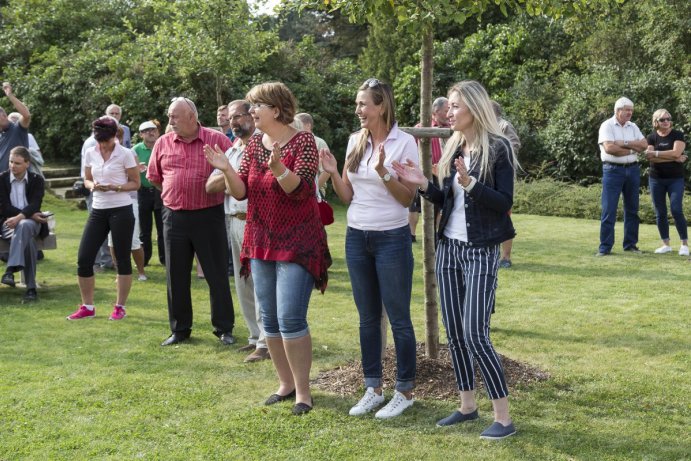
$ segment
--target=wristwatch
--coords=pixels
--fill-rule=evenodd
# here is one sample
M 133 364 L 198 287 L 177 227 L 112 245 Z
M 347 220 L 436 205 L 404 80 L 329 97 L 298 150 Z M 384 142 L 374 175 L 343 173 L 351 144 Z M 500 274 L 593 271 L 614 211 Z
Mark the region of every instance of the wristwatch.
M 380 178 L 380 179 L 384 181 L 385 183 L 390 181 L 392 177 L 390 173 L 387 172 L 384 176 Z

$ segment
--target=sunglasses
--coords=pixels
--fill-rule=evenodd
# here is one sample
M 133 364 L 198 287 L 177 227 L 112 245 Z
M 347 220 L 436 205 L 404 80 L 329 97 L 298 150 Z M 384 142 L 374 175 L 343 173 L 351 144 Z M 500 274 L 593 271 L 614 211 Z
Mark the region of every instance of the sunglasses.
M 378 79 L 374 78 L 371 78 L 367 80 L 366 79 L 365 84 L 367 84 L 369 88 L 374 88 L 380 85 L 381 83 Z
M 658 122 L 671 122 L 672 120 L 672 118 L 662 118 L 658 119 Z

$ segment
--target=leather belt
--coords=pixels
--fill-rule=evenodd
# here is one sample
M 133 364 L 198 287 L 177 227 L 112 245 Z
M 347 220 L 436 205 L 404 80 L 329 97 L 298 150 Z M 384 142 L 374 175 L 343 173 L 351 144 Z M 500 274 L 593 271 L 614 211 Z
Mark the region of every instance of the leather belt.
M 243 212 L 239 212 L 230 216 L 241 220 L 246 220 L 247 215 L 248 214 Z
M 607 161 L 603 161 L 603 164 L 620 167 L 626 168 L 636 166 L 639 164 L 636 162 L 629 163 L 625 164 L 616 163 Z

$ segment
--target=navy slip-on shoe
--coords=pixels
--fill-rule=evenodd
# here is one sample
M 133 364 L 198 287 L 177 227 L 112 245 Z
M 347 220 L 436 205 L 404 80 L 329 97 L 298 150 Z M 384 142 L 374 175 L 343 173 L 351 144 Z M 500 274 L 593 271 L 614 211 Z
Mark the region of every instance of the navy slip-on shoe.
M 463 422 L 475 420 L 479 418 L 478 411 L 477 409 L 472 412 L 467 414 L 463 414 L 459 411 L 455 411 L 449 416 L 438 421 L 436 424 L 438 427 L 442 427 L 449 426 Z
M 480 438 L 484 439 L 495 440 L 499 440 L 513 435 L 517 432 L 512 422 L 507 426 L 502 425 L 502 424 L 496 421 L 480 435 Z

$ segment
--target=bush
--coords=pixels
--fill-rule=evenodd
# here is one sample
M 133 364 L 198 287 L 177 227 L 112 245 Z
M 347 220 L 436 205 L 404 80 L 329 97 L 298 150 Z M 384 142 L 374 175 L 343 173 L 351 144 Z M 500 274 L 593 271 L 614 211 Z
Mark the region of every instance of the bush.
M 513 211 L 517 213 L 549 216 L 568 217 L 599 220 L 601 212 L 601 197 L 602 189 L 601 184 L 595 184 L 585 187 L 549 179 L 528 182 L 518 181 L 515 188 Z M 640 196 L 639 215 L 642 224 L 655 224 L 655 215 L 650 197 L 647 188 L 642 188 Z M 691 200 L 687 199 L 684 203 L 684 215 L 691 218 Z M 618 220 L 623 220 L 623 203 L 620 199 L 617 216 Z M 670 225 L 674 222 L 670 214 L 669 215 Z

